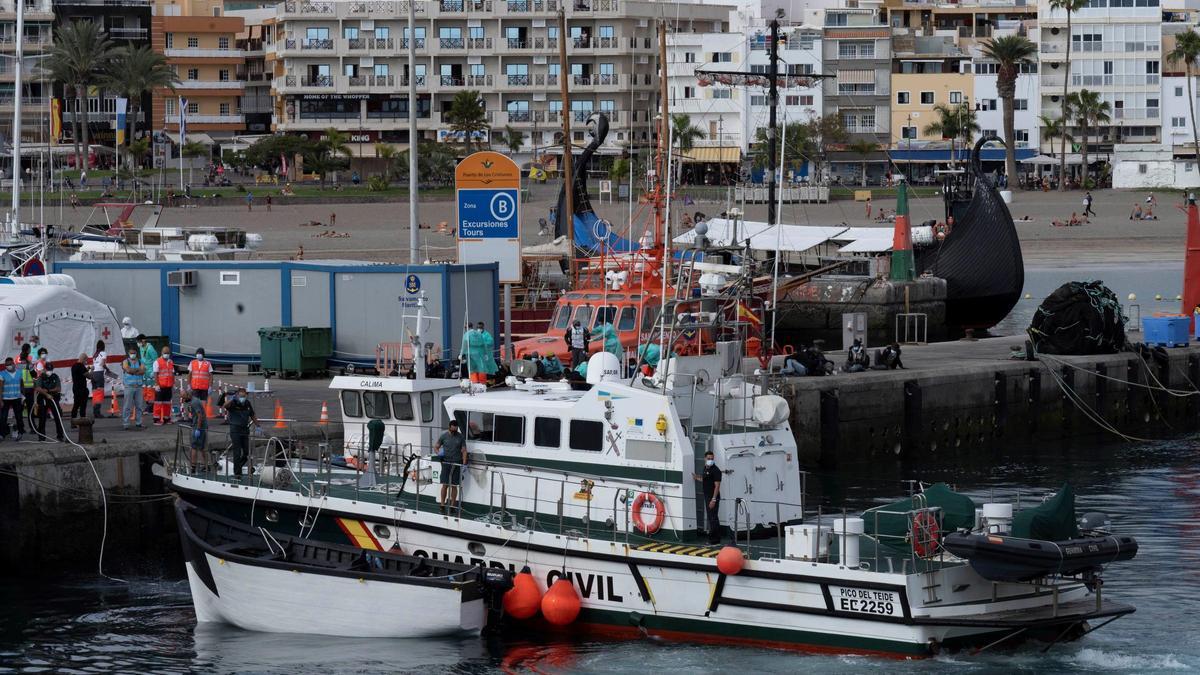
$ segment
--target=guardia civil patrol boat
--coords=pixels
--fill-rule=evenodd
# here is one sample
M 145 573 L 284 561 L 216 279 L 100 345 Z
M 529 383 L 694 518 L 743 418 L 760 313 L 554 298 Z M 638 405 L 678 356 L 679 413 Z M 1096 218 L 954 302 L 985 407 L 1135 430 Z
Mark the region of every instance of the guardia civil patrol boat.
M 330 383 L 339 396 L 346 456 L 361 470 L 335 469 L 332 457 L 304 461 L 272 441 L 255 448 L 256 475 L 245 480 L 186 465 L 187 452 L 179 454 L 170 480 L 189 503 L 257 527 L 376 550 L 512 570 L 529 569 L 542 593 L 562 578 L 572 582 L 582 611 L 565 629 L 583 635 L 659 636 L 674 639 L 771 645 L 807 650 L 923 656 L 945 648 L 1007 644 L 1033 635 L 1053 641 L 1073 639 L 1135 610 L 1102 596 L 1104 565 L 1130 557 L 1137 547 L 1130 538 L 1119 547 L 1124 553 L 1056 567 L 1038 559 L 1035 574 L 1011 574 L 995 559 L 1053 548 L 1056 539 L 1084 542 L 1077 531 L 1049 534 L 1030 525 L 1045 519 L 1009 504 L 978 504 L 942 485 L 916 489 L 904 499 L 855 515 L 808 504 L 788 405 L 743 347 L 760 321 L 745 320 L 744 290 L 757 271 L 747 256 L 737 263 L 712 251 L 679 260 L 675 288 L 700 290 L 665 297 L 655 337 L 665 355 L 682 335 L 707 330 L 713 350 L 664 358 L 651 375 L 633 370 L 607 351 L 592 356 L 585 381 L 538 381 L 533 365 L 515 360 L 507 386 L 491 389 L 472 383 L 422 378 L 419 354 L 412 377 L 342 376 Z M 460 503 L 445 509 L 438 501 L 444 464 L 436 460 L 433 447 L 450 419 L 466 432 L 468 453 Z M 719 513 L 726 547 L 708 546 L 701 485 L 695 478 L 710 450 L 723 474 Z M 947 533 L 971 533 L 1009 546 L 960 546 L 988 558 L 957 557 L 942 543 Z M 1062 529 L 1078 527 L 1060 499 Z

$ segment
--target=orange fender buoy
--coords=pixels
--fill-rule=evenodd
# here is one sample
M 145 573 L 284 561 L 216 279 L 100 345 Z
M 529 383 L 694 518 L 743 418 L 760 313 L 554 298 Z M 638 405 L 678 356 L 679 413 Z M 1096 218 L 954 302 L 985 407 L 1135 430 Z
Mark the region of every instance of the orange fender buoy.
M 939 525 L 935 517 L 929 511 L 920 511 L 913 517 L 911 537 L 914 553 L 923 558 L 937 553 L 941 534 Z
M 642 492 L 634 500 L 632 506 L 633 525 L 642 534 L 649 535 L 656 533 L 661 527 L 665 519 L 665 507 L 659 497 L 649 492 Z M 652 520 L 647 523 L 643 517 L 642 511 L 647 502 L 655 508 L 655 514 Z
M 513 587 L 504 594 L 502 604 L 505 613 L 517 619 L 528 619 L 536 615 L 543 601 L 542 593 L 528 566 L 513 578 Z
M 743 569 L 745 560 L 744 556 L 741 550 L 734 546 L 726 546 L 721 549 L 716 558 L 718 570 L 723 574 L 731 576 L 737 574 Z
M 581 610 L 581 600 L 572 583 L 564 578 L 558 578 L 541 600 L 541 610 L 543 615 L 548 622 L 557 626 L 566 626 L 573 622 L 578 616 Z

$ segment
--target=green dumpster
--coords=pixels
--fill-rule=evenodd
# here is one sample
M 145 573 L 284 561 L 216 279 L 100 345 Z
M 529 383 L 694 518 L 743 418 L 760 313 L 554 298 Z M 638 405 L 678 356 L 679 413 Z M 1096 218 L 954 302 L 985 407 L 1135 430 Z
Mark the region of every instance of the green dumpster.
M 264 371 L 277 373 L 283 376 L 303 377 L 322 374 L 326 371 L 327 361 L 332 355 L 332 332 L 330 328 L 310 327 L 268 327 L 260 330 L 260 342 L 262 349 L 262 367 Z
M 282 342 L 288 328 L 280 326 L 259 328 L 258 332 L 260 339 L 261 369 L 268 374 L 281 372 L 282 368 Z

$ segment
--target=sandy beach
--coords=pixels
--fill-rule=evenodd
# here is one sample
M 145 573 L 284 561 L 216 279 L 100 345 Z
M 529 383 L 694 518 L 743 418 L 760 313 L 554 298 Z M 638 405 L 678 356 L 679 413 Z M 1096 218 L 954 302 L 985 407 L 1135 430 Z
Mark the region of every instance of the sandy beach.
M 1157 220 L 1129 220 L 1135 204 L 1143 203 L 1148 193 L 1107 190 L 1094 192 L 1096 217 L 1078 227 L 1054 227 L 1052 219 L 1067 220 L 1073 212 L 1082 213 L 1083 192 L 1017 192 L 1011 208 L 1028 265 L 1082 265 L 1102 263 L 1182 261 L 1185 249 L 1186 225 L 1177 194 L 1158 193 Z M 244 203 L 164 209 L 159 224 L 166 226 L 232 226 L 263 234 L 264 243 L 258 254 L 264 258 L 290 258 L 303 246 L 305 259 L 344 258 L 378 261 L 408 262 L 408 203 L 318 204 L 293 205 L 275 204 L 269 213 L 260 199 L 249 213 Z M 786 223 L 819 225 L 888 226 L 868 218 L 864 202 L 837 201 L 826 204 L 784 205 L 782 220 Z M 454 238 L 436 231 L 439 222 L 453 223 L 454 203 L 444 198 L 420 203 L 419 221 L 430 228 L 420 230 L 421 260 L 446 260 L 455 257 Z M 554 185 L 535 186 L 532 199 L 522 206 L 522 238 L 525 245 L 547 242 L 549 238 L 538 235 L 538 218 L 547 218 L 555 196 Z M 89 206 L 59 208 L 46 204 L 45 221 L 73 226 L 106 223 L 104 212 Z M 911 198 L 910 211 L 915 223 L 943 216 L 941 198 Z M 700 211 L 714 217 L 731 205 L 717 201 L 695 201 L 685 205 L 686 188 L 672 208 L 678 213 Z M 618 225 L 628 221 L 629 207 L 625 202 L 594 202 L 599 213 Z M 747 219 L 766 220 L 766 206 L 752 204 L 745 209 Z M 895 199 L 874 199 L 873 208 L 895 209 Z M 132 218 L 139 224 L 151 213 L 149 207 L 139 207 Z M 648 212 L 634 204 L 635 222 L 645 222 Z M 331 230 L 347 235 L 335 238 L 318 235 Z M 35 221 L 38 215 L 27 210 L 27 217 Z M 331 214 L 336 214 L 336 226 L 330 226 Z M 301 225 L 312 221 L 322 223 L 316 226 Z

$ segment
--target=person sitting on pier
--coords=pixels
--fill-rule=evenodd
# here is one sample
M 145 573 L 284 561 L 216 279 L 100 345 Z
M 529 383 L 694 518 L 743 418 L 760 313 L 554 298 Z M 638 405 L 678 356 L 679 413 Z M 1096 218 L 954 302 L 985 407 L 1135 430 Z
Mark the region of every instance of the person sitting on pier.
M 801 345 L 795 352 L 786 356 L 783 368 L 779 372 L 780 375 L 793 376 L 806 376 L 808 373 L 808 366 L 803 362 L 807 350 L 807 346 Z
M 899 343 L 893 342 L 887 346 L 877 354 L 876 365 L 877 368 L 895 369 L 906 369 L 900 360 L 901 350 Z
M 870 358 L 869 354 L 863 345 L 861 339 L 856 338 L 848 352 L 845 367 L 845 371 L 849 373 L 863 372 L 870 367 Z

